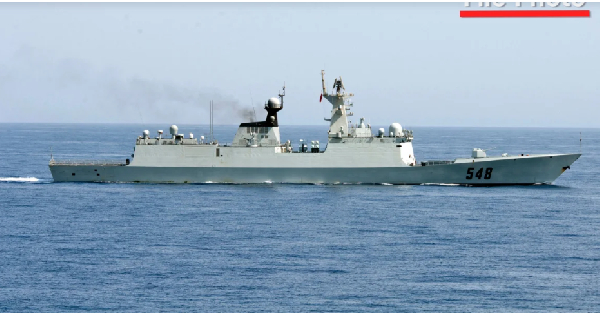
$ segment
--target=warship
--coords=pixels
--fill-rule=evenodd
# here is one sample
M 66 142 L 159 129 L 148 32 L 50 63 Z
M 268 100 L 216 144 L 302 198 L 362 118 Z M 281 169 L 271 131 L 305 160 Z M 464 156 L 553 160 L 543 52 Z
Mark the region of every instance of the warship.
M 170 137 L 163 137 L 163 131 L 158 129 L 156 137 L 151 137 L 147 129 L 137 138 L 133 154 L 123 162 L 109 162 L 59 161 L 51 157 L 49 167 L 55 182 L 121 182 L 144 183 L 234 183 L 239 184 L 262 183 L 360 184 L 452 184 L 476 186 L 551 184 L 579 158 L 581 154 L 541 154 L 488 156 L 485 149 L 473 148 L 470 157 L 444 161 L 417 161 L 413 152 L 413 132 L 404 128 L 398 123 L 392 123 L 387 130 L 380 128 L 374 134 L 370 125 L 362 117 L 359 124 L 349 124 L 348 117 L 354 115 L 350 111 L 353 106 L 350 98 L 354 95 L 346 92 L 341 77 L 334 79 L 332 92 L 328 94 L 325 83 L 325 72 L 321 70 L 322 88 L 321 100 L 325 99 L 332 105 L 331 113 L 327 144 L 322 148 L 318 141 L 307 142 L 301 141 L 296 150 L 289 140 L 282 142 L 279 131 L 278 114 L 284 108 L 285 84 L 278 97 L 269 99 L 265 104 L 266 116 L 264 121 L 241 123 L 231 143 L 221 144 L 213 139 L 204 141 L 204 135 L 197 139 L 191 134 L 187 137 L 179 133 L 176 125 L 170 126 Z M 211 102 L 211 136 L 213 106 Z

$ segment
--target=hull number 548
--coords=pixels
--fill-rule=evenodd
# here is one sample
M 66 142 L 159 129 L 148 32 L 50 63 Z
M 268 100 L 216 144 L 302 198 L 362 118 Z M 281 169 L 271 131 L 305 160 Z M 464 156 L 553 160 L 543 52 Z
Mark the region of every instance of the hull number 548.
M 493 168 L 486 168 L 484 173 L 484 168 L 481 168 L 475 173 L 474 174 L 475 168 L 468 168 L 467 173 L 466 179 L 472 179 L 477 176 L 477 179 L 481 179 L 483 176 L 483 179 L 491 179 Z

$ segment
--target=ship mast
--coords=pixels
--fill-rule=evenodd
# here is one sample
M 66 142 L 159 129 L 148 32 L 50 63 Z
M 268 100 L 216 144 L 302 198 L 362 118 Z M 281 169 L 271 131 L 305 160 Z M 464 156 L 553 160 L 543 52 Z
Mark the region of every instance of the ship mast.
M 333 85 L 334 93 L 328 94 L 326 90 L 324 76 L 325 71 L 321 70 L 322 78 L 323 98 L 327 99 L 332 105 L 330 124 L 330 128 L 328 133 L 329 137 L 333 137 L 337 138 L 342 137 L 348 137 L 349 132 L 347 115 L 353 115 L 346 111 L 353 105 L 349 102 L 345 102 L 354 94 L 350 93 L 346 93 L 344 85 L 341 77 L 335 79 Z
M 322 87 L 323 93 L 322 91 L 323 96 L 327 95 L 327 91 L 326 91 L 324 75 L 325 75 L 325 71 L 323 70 L 321 71 L 322 77 Z
M 214 110 L 213 104 L 213 100 L 211 100 L 210 103 L 210 144 L 212 144 L 214 143 L 213 126 L 213 108 Z
M 279 97 L 281 101 L 281 109 L 283 109 L 283 98 L 285 95 L 285 81 L 282 89 L 283 91 L 283 92 L 278 94 Z

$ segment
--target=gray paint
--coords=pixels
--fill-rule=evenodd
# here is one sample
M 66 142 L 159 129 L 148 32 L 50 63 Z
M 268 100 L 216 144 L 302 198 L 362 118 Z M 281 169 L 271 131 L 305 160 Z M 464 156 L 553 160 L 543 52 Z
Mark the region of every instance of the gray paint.
M 482 158 L 460 158 L 448 163 L 418 166 L 412 147 L 413 134 L 396 123 L 391 125 L 387 134 L 373 136 L 370 127 L 361 126 L 352 128 L 347 122 L 346 101 L 350 95 L 340 84 L 335 92 L 327 93 L 323 78 L 323 94 L 332 105 L 328 144 L 325 152 L 291 152 L 288 144 L 281 144 L 278 126 L 259 131 L 251 131 L 248 127 L 240 126 L 234 138 L 233 146 L 222 146 L 215 143 L 198 143 L 196 139 L 179 139 L 174 134 L 171 139 L 150 138 L 146 130 L 136 141 L 134 158 L 130 165 L 117 165 L 74 163 L 63 163 L 51 160 L 49 166 L 55 181 L 143 182 L 170 183 L 261 183 L 270 182 L 293 183 L 379 183 L 402 184 L 441 183 L 483 185 L 551 183 L 581 155 L 577 154 L 486 157 L 483 151 L 476 149 Z M 266 141 L 255 141 L 258 134 L 271 137 Z M 479 174 L 468 179 L 470 167 L 472 173 Z M 489 176 L 481 176 L 484 169 Z M 173 126 L 173 135 L 178 129 Z
M 580 154 L 567 154 L 565 155 L 549 155 L 508 157 L 495 159 L 489 158 L 482 161 L 456 163 L 443 165 L 404 167 L 376 167 L 334 168 L 330 167 L 298 168 L 291 167 L 283 168 L 205 167 L 154 167 L 78 165 L 69 165 L 51 164 L 50 169 L 55 181 L 110 182 L 187 183 L 311 183 L 350 184 L 367 183 L 380 184 L 384 183 L 395 184 L 421 184 L 426 183 L 447 184 L 484 185 L 520 184 L 551 183 L 563 173 L 563 168 L 569 166 L 580 157 Z M 492 179 L 466 179 L 468 168 L 480 169 L 493 168 Z M 295 155 L 320 155 L 307 153 Z

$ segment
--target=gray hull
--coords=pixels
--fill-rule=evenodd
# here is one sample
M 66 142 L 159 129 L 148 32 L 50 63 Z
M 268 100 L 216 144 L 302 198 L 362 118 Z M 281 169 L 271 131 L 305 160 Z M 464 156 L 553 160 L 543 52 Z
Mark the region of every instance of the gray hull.
M 159 167 L 122 165 L 50 163 L 50 169 L 55 182 L 101 182 L 166 183 L 321 183 L 334 184 L 341 183 L 356 184 L 360 183 L 367 184 L 424 184 L 428 183 L 443 184 L 484 185 L 482 186 L 552 183 L 579 158 L 581 154 L 562 154 L 560 155 L 542 155 L 534 157 L 514 157 L 503 159 L 479 161 L 408 167 L 357 167 L 347 168 L 317 167 L 309 168 L 213 167 Z

